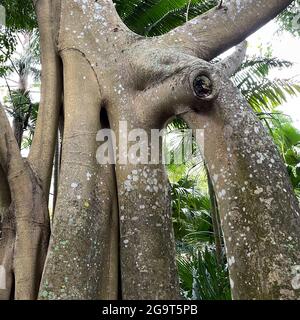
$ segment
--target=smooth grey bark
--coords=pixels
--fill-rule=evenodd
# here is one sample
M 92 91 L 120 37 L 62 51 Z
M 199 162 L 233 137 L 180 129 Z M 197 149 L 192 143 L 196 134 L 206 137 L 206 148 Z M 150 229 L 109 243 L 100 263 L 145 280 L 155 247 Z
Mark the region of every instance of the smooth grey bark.
M 267 132 L 236 88 L 216 69 L 212 73 L 213 83 L 220 89 L 218 95 L 204 108 L 199 103 L 199 108 L 182 116 L 185 121 L 194 129 L 205 128 L 205 144 L 202 148 L 203 156 L 208 166 L 220 208 L 222 226 L 225 238 L 230 274 L 233 299 L 299 299 L 300 289 L 299 283 L 300 241 L 299 234 L 300 230 L 299 207 L 293 192 L 286 169 L 276 147 Z
M 0 163 L 2 170 L 0 173 L 4 173 L 4 184 L 6 180 L 8 183 L 1 186 L 10 190 L 3 191 L 10 194 L 11 202 L 4 213 L 2 226 L 3 232 L 3 237 L 0 241 L 0 255 L 7 272 L 7 288 L 4 292 L 4 297 L 13 297 L 16 299 L 36 299 L 38 294 L 39 285 L 43 269 L 48 246 L 49 236 L 49 215 L 47 207 L 47 201 L 44 195 L 38 178 L 27 163 L 22 159 L 19 148 L 4 110 L 0 105 Z M 9 291 L 14 287 L 14 292 Z
M 167 34 L 159 37 L 162 43 L 166 43 L 180 50 L 184 50 L 192 55 L 194 55 L 207 61 L 211 60 L 228 49 L 242 42 L 247 37 L 275 17 L 289 5 L 294 0 L 242 0 L 223 0 L 221 6 L 217 6 L 206 13 L 191 20 L 188 23 L 173 30 Z
M 93 299 L 102 298 L 109 292 L 109 297 L 118 297 L 118 283 L 109 284 L 105 279 L 116 279 L 116 273 L 121 273 L 121 297 L 125 299 L 178 298 L 178 282 L 175 263 L 174 239 L 172 230 L 166 177 L 162 167 L 119 166 L 115 168 L 116 175 L 112 174 L 114 167 L 101 168 L 90 155 L 95 154 L 96 146 L 90 136 L 100 128 L 96 120 L 102 106 L 106 108 L 110 127 L 118 132 L 119 120 L 127 120 L 131 128 L 161 129 L 171 116 L 198 107 L 199 101 L 193 89 L 194 81 L 199 74 L 215 79 L 211 66 L 189 55 L 190 51 L 178 51 L 171 45 L 162 42 L 162 38 L 145 39 L 132 33 L 120 20 L 111 1 L 103 1 L 102 6 L 89 0 L 83 7 L 80 2 L 61 1 L 60 29 L 58 41 L 58 50 L 63 59 L 65 103 L 65 127 L 60 188 L 51 244 L 42 281 L 41 297 L 54 299 L 85 298 Z M 117 238 L 116 225 L 109 222 L 114 214 L 111 205 L 116 205 L 116 197 L 118 205 L 120 230 L 120 253 L 114 244 Z M 286 5 L 284 1 L 267 6 L 258 1 L 263 8 L 265 21 Z M 236 278 L 231 278 L 237 283 L 233 289 L 234 297 L 263 297 L 257 292 L 239 292 L 243 287 Z M 201 100 L 202 107 L 216 99 L 218 88 L 214 86 L 211 96 Z M 120 256 L 120 270 L 111 270 Z M 222 213 L 228 209 L 223 202 L 219 200 Z M 267 293 L 279 297 L 273 286 Z M 76 260 L 76 268 L 66 270 L 66 266 L 72 265 Z M 244 268 L 247 262 L 240 259 L 240 269 Z M 93 177 L 87 182 L 87 167 Z M 114 196 L 113 191 L 107 196 L 106 189 L 119 191 Z M 254 22 L 258 10 L 254 10 L 252 15 Z M 224 105 L 225 110 L 230 101 L 225 100 Z M 108 185 L 104 190 L 100 182 Z M 104 196 L 104 205 L 99 206 Z M 232 31 L 231 37 L 235 37 L 236 33 Z M 110 260 L 102 260 L 109 255 Z M 114 186 L 112 177 L 117 180 Z M 75 225 L 70 230 L 70 223 Z M 259 259 L 257 251 L 254 256 Z M 77 177 L 74 182 L 71 177 Z M 231 99 L 237 98 L 232 94 Z M 220 79 L 225 76 L 219 74 Z
M 28 159 L 31 166 L 37 173 L 42 182 L 44 192 L 48 196 L 50 187 L 55 149 L 55 145 L 58 129 L 60 110 L 62 103 L 62 71 L 61 60 L 58 54 L 56 44 L 58 29 L 60 18 L 60 1 L 38 0 L 33 1 L 35 5 L 38 22 L 40 37 L 40 44 L 42 71 L 41 78 L 41 98 L 39 106 L 39 113 L 32 145 Z
M 246 56 L 247 48 L 247 41 L 244 41 L 236 47 L 234 52 L 230 55 L 222 60 L 222 61 L 218 63 L 218 66 L 223 72 L 227 77 L 230 77 L 237 73 L 243 62 Z
M 0 290 L 0 300 L 6 300 L 10 299 L 11 295 L 11 290 L 13 282 L 12 279 L 13 250 L 13 242 L 14 236 L 13 227 L 10 218 L 9 209 L 11 201 L 8 182 L 1 164 L 0 166 L 0 257 L 1 265 L 5 268 L 6 272 L 5 282 L 6 289 Z

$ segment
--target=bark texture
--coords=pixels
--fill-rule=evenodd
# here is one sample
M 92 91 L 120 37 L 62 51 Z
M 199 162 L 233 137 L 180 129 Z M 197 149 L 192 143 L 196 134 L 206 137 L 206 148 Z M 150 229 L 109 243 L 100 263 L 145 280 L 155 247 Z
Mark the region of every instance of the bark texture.
M 48 247 L 49 233 L 49 215 L 47 207 L 47 202 L 41 187 L 40 182 L 28 164 L 21 157 L 19 148 L 2 107 L 0 107 L 0 157 L 2 169 L 0 173 L 5 173 L 4 178 L 2 175 L 2 201 L 5 205 L 2 220 L 2 236 L 0 240 L 0 253 L 7 275 L 7 284 L 3 294 L 4 298 L 13 296 L 16 299 L 36 299 L 38 294 L 39 287 L 45 259 Z M 13 292 L 10 290 L 14 288 Z
M 215 85 L 221 88 L 216 99 L 204 109 L 201 107 L 197 110 L 183 115 L 183 119 L 194 129 L 205 128 L 205 144 L 202 149 L 216 193 L 221 215 L 221 222 L 225 238 L 230 274 L 233 299 L 299 299 L 299 277 L 298 273 L 300 257 L 299 253 L 300 245 L 299 236 L 300 228 L 299 209 L 285 168 L 276 147 L 266 131 L 236 88 L 217 71 L 215 71 Z

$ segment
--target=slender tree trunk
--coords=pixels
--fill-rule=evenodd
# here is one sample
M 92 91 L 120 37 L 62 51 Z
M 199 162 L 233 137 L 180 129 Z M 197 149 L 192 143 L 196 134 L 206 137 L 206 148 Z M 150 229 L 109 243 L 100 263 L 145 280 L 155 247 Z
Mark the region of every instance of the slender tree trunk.
M 21 150 L 21 146 L 23 137 L 23 121 L 21 121 L 18 119 L 14 119 L 13 122 L 13 129 L 16 140 L 19 147 Z
M 48 246 L 49 234 L 49 215 L 47 207 L 47 202 L 40 186 L 40 182 L 28 164 L 23 159 L 20 154 L 20 151 L 2 106 L 0 106 L 0 160 L 3 171 L 0 172 L 4 174 L 3 194 L 8 194 L 7 186 L 9 186 L 11 201 L 8 209 L 4 213 L 2 226 L 3 232 L 3 237 L 1 240 L 1 252 L 4 247 L 4 255 L 2 252 L 2 257 L 7 274 L 8 282 L 6 296 L 12 296 L 17 299 L 36 299 L 38 293 L 40 281 Z M 14 287 L 14 292 L 8 291 Z M 4 182 L 7 181 L 8 185 Z

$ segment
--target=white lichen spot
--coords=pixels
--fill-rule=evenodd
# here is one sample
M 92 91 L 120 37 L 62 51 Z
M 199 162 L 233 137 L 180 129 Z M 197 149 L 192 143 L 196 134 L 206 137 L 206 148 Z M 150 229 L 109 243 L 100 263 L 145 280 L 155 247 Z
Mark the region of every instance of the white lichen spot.
M 5 290 L 6 288 L 6 271 L 4 266 L 2 265 L 0 265 L 0 290 Z
M 271 198 L 265 199 L 260 198 L 260 200 L 263 204 L 264 202 L 268 208 L 271 208 L 273 200 L 275 199 Z
M 297 265 L 292 267 L 292 272 L 293 278 L 291 282 L 292 288 L 295 290 L 300 290 L 300 265 Z
M 226 189 L 225 191 L 224 189 L 220 191 L 218 195 L 219 195 L 220 198 L 224 198 L 226 194 Z
M 90 180 L 92 176 L 93 175 L 89 172 L 87 172 L 86 177 L 87 175 L 87 180 L 90 181 Z
M 234 287 L 234 282 L 230 277 L 230 285 L 233 290 Z
M 75 189 L 78 187 L 78 183 L 73 182 L 71 185 L 72 188 Z
M 263 188 L 257 187 L 255 191 L 254 190 L 254 194 L 258 195 L 262 193 L 263 193 Z
M 229 258 L 228 261 L 229 266 L 233 265 L 235 262 L 235 257 L 233 256 Z
M 216 173 L 214 176 L 213 174 L 213 179 L 216 183 L 217 182 L 219 177 Z

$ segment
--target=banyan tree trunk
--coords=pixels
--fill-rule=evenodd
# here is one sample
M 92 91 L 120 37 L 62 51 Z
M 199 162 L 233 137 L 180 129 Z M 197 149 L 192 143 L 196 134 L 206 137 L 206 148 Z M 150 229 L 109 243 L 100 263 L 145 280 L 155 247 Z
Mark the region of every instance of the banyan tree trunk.
M 3 110 L 0 115 L 0 188 L 1 214 L 0 264 L 6 271 L 6 289 L 0 291 L 0 298 L 7 299 L 173 299 L 179 299 L 179 284 L 175 259 L 175 245 L 171 215 L 169 186 L 164 166 L 159 155 L 150 136 L 154 129 L 158 133 L 173 116 L 181 116 L 195 132 L 200 142 L 203 131 L 205 144 L 201 146 L 217 198 L 226 244 L 233 297 L 237 299 L 296 299 L 300 297 L 299 210 L 286 170 L 274 144 L 239 92 L 228 79 L 231 69 L 205 62 L 228 48 L 244 40 L 249 34 L 274 17 L 292 1 L 285 0 L 254 1 L 224 1 L 222 5 L 163 36 L 154 38 L 144 38 L 130 31 L 119 18 L 111 0 L 41 0 L 34 1 L 39 23 L 43 69 L 42 76 L 42 97 L 34 140 L 27 160 L 22 159 L 18 147 Z M 64 117 L 59 183 L 51 236 L 49 244 L 50 225 L 47 206 L 62 100 Z M 101 151 L 106 145 L 108 150 L 107 164 Z

